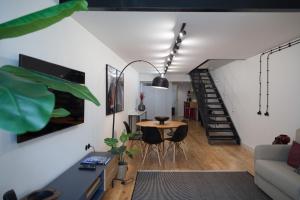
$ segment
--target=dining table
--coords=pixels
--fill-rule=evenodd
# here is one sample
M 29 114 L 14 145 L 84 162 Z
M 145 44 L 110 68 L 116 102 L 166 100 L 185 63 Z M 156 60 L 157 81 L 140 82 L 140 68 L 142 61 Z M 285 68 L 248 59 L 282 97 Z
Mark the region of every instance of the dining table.
M 162 139 L 164 139 L 164 130 L 169 129 L 173 129 L 178 128 L 178 127 L 183 125 L 187 125 L 187 123 L 181 121 L 171 120 L 165 121 L 164 124 L 160 124 L 160 122 L 158 121 L 152 120 L 148 120 L 150 121 L 141 121 L 136 123 L 137 126 L 142 127 L 156 127 L 159 131 L 161 135 Z M 164 151 L 164 141 L 163 143 L 163 153 Z

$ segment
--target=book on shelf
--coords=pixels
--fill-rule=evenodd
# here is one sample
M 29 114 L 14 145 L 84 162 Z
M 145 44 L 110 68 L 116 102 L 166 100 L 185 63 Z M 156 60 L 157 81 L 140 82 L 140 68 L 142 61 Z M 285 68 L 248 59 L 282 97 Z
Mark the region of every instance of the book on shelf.
M 109 162 L 110 158 L 109 157 L 101 156 L 90 156 L 81 161 L 82 164 L 92 164 L 101 165 L 105 165 Z

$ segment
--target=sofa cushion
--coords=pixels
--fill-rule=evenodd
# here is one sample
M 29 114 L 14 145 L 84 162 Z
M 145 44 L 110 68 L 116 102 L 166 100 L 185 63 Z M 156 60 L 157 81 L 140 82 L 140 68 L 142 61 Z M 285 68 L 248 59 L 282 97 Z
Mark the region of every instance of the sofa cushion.
M 289 152 L 288 159 L 287 163 L 291 166 L 295 168 L 296 168 L 300 167 L 300 144 L 298 144 L 298 143 L 294 141 L 291 147 Z
M 300 197 L 300 175 L 299 175 L 293 170 L 295 169 L 291 167 L 285 162 L 280 161 L 262 160 L 256 160 L 255 165 L 255 170 L 257 174 L 263 178 L 268 182 L 273 185 L 277 188 L 282 192 L 291 197 L 294 199 L 299 199 Z

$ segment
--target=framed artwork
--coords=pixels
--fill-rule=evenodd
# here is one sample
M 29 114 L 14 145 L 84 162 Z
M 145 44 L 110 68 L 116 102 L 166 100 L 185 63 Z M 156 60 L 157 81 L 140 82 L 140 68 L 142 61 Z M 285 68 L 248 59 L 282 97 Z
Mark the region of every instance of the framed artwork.
M 113 113 L 114 109 L 116 113 L 124 110 L 124 74 L 120 77 L 117 88 L 116 85 L 117 77 L 119 77 L 121 72 L 115 68 L 107 64 L 106 67 L 106 115 L 109 115 Z M 115 109 L 114 102 L 115 100 L 116 102 L 116 107 Z M 114 95 L 117 94 L 116 96 Z

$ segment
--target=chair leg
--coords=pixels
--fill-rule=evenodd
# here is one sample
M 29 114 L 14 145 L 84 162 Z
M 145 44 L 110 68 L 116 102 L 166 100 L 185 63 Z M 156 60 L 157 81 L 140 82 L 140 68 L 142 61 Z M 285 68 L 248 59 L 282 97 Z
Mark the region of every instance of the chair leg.
M 158 145 L 157 144 L 155 149 L 154 150 L 156 151 L 158 158 L 159 164 L 161 167 L 161 163 L 160 156 L 159 154 L 160 154 L 158 149 Z
M 143 148 L 142 141 L 139 141 L 139 143 L 141 154 L 142 159 L 143 158 L 144 152 L 143 153 Z
M 175 164 L 175 158 L 176 154 L 175 156 L 176 152 L 176 146 L 174 142 L 173 147 L 173 161 Z
M 185 152 L 185 145 L 179 147 L 182 149 L 182 150 L 186 160 L 188 160 Z
M 142 162 L 142 166 L 143 165 L 146 157 L 148 153 L 149 145 L 146 144 L 146 147 L 143 160 Z
M 168 147 L 164 153 L 163 158 L 164 160 L 170 148 L 172 147 L 173 143 L 170 143 L 170 141 Z

